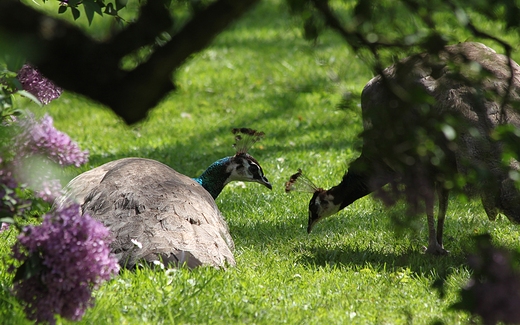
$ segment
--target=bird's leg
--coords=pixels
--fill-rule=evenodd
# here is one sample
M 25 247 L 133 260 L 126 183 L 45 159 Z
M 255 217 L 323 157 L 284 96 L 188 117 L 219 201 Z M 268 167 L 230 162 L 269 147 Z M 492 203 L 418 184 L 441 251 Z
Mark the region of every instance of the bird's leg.
M 449 190 L 445 189 L 443 185 L 439 184 L 437 189 L 439 205 L 437 224 L 437 241 L 440 247 L 444 250 L 443 243 L 443 228 L 446 214 L 448 205 Z
M 426 249 L 426 253 L 434 253 L 435 250 L 438 245 L 436 237 L 436 231 L 434 223 L 434 211 L 433 204 L 434 203 L 427 199 L 425 203 L 426 207 L 426 211 L 429 237 L 428 246 Z
M 434 204 L 435 198 L 430 200 L 426 200 L 425 205 L 427 218 L 429 237 L 428 246 L 425 250 L 425 253 L 429 254 L 438 255 L 443 255 L 447 253 L 447 252 L 438 241 L 438 237 L 436 233 L 435 225 L 434 210 Z M 441 223 L 440 218 L 439 221 L 442 225 L 444 221 L 444 216 Z M 440 235 L 442 239 L 442 226 L 440 229 L 441 232 Z
M 481 201 L 489 220 L 491 221 L 495 221 L 498 214 L 498 210 L 496 207 L 496 199 L 494 194 L 490 194 L 489 192 L 485 192 L 481 194 Z

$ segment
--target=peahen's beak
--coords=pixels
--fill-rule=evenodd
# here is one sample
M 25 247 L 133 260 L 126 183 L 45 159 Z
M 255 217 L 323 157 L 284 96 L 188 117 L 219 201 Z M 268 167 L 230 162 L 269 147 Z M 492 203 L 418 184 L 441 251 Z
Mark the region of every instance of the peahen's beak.
M 309 217 L 308 222 L 307 233 L 310 234 L 315 224 L 318 223 L 319 219 L 319 216 L 315 215 L 312 211 L 309 210 Z
M 262 176 L 261 178 L 257 180 L 257 182 L 267 187 L 268 189 L 272 190 L 272 186 L 271 184 L 265 176 Z

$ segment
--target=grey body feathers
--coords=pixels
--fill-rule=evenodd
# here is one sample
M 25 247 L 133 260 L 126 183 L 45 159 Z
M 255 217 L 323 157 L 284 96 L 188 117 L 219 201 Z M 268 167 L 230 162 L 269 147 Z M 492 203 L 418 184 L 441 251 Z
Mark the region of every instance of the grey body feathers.
M 227 265 L 235 265 L 233 254 L 234 244 L 229 232 L 227 224 L 211 196 L 202 186 L 192 179 L 157 161 L 140 158 L 126 158 L 110 162 L 80 175 L 71 181 L 66 189 L 66 194 L 58 200 L 56 204 L 63 204 L 69 200 L 75 200 L 81 205 L 82 213 L 87 214 L 100 221 L 109 228 L 114 240 L 110 248 L 117 256 L 121 265 L 132 269 L 138 262 L 148 262 L 161 261 L 165 264 L 179 265 L 185 263 L 190 267 L 202 265 L 210 265 L 221 268 Z

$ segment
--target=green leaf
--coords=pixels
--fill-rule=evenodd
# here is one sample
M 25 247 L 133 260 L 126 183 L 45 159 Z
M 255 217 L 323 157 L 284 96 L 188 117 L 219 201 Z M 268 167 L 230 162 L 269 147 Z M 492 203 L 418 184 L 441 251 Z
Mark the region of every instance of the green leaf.
M 105 8 L 104 13 L 108 14 L 109 15 L 115 16 L 117 15 L 117 11 L 112 3 L 108 3 Z
M 14 224 L 15 220 L 11 217 L 2 217 L 4 218 L 0 218 L 0 223 L 3 223 Z
M 85 1 L 83 4 L 85 13 L 87 17 L 90 26 L 92 23 L 95 12 L 101 16 L 103 14 L 100 6 L 96 2 L 92 1 Z
M 74 20 L 77 20 L 80 16 L 80 12 L 77 8 L 71 7 L 71 9 Z
M 442 124 L 441 127 L 441 129 L 445 136 L 449 141 L 454 141 L 457 135 L 456 131 L 451 125 L 447 124 Z
M 96 2 L 95 2 L 99 7 L 100 8 L 105 8 L 106 6 L 103 0 L 96 0 Z
M 116 11 L 118 11 L 126 7 L 128 1 L 126 0 L 117 0 L 115 1 Z
M 61 5 L 60 7 L 59 5 L 58 12 L 60 14 L 62 14 L 66 12 L 68 8 L 68 6 L 66 5 Z
M 41 107 L 43 106 L 41 102 L 39 101 L 37 97 L 32 94 L 31 93 L 24 90 L 21 90 L 17 92 L 17 93 L 23 96 L 28 98 L 37 104 Z

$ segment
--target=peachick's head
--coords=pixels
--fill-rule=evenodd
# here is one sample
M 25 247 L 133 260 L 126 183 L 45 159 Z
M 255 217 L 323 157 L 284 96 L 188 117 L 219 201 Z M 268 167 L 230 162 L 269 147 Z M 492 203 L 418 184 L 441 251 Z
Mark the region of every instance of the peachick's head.
M 292 175 L 289 180 L 285 185 L 285 192 L 297 191 L 314 193 L 309 203 L 309 214 L 307 232 L 310 233 L 315 225 L 320 221 L 336 213 L 340 210 L 341 202 L 335 202 L 335 186 L 329 190 L 325 190 L 316 186 L 306 177 L 302 175 L 302 170 L 298 168 L 298 172 Z

